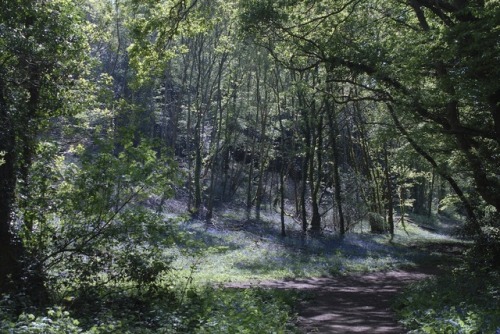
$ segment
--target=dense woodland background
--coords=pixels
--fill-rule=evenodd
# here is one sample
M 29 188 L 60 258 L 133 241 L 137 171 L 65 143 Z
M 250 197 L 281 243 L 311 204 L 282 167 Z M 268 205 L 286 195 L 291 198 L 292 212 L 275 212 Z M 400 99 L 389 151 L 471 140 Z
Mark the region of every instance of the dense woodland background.
M 124 283 L 149 292 L 161 285 L 157 279 L 171 269 L 162 251 L 177 242 L 166 203 L 176 201 L 180 220 L 199 220 L 215 225 L 217 214 L 229 208 L 245 209 L 240 221 L 261 221 L 263 212 L 275 211 L 280 217 L 274 222 L 285 238 L 296 225 L 303 235 L 346 234 L 361 230 L 364 222 L 372 233 L 394 235 L 396 226 L 404 226 L 409 214 L 428 217 L 444 216 L 461 223 L 462 235 L 474 240 L 474 258 L 482 268 L 494 268 L 500 265 L 500 3 L 495 0 L 389 0 L 277 0 L 143 0 L 0 0 L 0 287 L 6 304 L 15 315 L 30 305 L 45 305 L 104 285 Z

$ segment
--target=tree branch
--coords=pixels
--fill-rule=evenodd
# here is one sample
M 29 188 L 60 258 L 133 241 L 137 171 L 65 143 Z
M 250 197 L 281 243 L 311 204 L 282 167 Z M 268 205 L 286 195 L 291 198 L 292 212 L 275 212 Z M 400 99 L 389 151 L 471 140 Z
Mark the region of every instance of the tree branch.
M 407 140 L 417 153 L 419 153 L 424 159 L 428 161 L 431 165 L 438 173 L 442 177 L 447 180 L 450 185 L 453 189 L 461 201 L 465 208 L 468 216 L 473 226 L 478 234 L 480 231 L 480 227 L 478 223 L 477 219 L 472 206 L 459 186 L 452 176 L 442 169 L 432 157 L 413 139 L 405 128 L 401 123 L 398 118 L 393 107 L 390 103 L 386 103 L 387 109 L 390 115 L 393 120 L 394 124 L 398 130 Z

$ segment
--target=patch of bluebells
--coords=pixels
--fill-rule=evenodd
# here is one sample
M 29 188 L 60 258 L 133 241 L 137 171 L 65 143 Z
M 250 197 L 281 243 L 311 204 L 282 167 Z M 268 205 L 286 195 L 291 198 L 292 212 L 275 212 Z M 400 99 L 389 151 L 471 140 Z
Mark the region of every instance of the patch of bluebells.
M 399 248 L 387 243 L 387 238 L 366 234 L 349 233 L 343 237 L 327 232 L 320 235 L 307 234 L 303 235 L 297 225 L 293 228 L 287 228 L 287 237 L 282 237 L 280 227 L 276 222 L 238 220 L 233 215 L 227 219 L 214 220 L 213 226 L 200 221 L 193 220 L 186 223 L 182 223 L 180 229 L 189 235 L 202 253 L 206 249 L 222 247 L 225 251 L 218 254 L 212 261 L 220 262 L 220 268 L 227 265 L 226 271 L 231 267 L 247 272 L 267 270 L 267 274 L 291 271 L 314 275 L 333 274 L 342 274 L 351 271 L 370 271 L 386 268 L 407 261 L 408 255 L 402 252 Z M 263 261 L 269 263 L 264 266 Z M 233 265 L 238 262 L 238 266 Z

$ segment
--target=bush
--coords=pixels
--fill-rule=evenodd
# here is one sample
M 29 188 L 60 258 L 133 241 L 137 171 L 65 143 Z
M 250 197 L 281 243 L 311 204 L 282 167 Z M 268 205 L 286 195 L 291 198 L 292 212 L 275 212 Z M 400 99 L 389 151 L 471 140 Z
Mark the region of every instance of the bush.
M 414 284 L 396 301 L 395 307 L 402 322 L 411 333 L 448 333 L 452 334 L 483 333 L 500 333 L 500 275 L 495 272 L 476 274 L 465 271 L 459 271 L 452 274 Z
M 296 304 L 297 296 L 292 292 L 257 289 L 230 289 L 206 287 L 199 291 L 192 289 L 188 290 L 181 306 L 168 311 L 160 305 L 156 305 L 156 317 L 159 321 L 155 333 L 195 333 L 199 334 L 216 333 L 293 333 L 292 316 L 292 305 Z
M 472 269 L 476 269 L 487 270 L 491 268 L 500 268 L 500 213 L 496 213 L 484 218 L 481 222 L 481 234 L 477 236 L 475 244 L 471 251 L 470 257 L 472 266 Z
M 209 290 L 204 294 L 206 310 L 204 310 L 206 317 L 195 331 L 195 333 L 243 333 L 285 333 L 290 322 L 290 315 L 291 309 L 290 305 L 286 303 L 279 291 L 275 292 L 268 290 L 244 289 L 246 290 Z
M 297 296 L 294 292 L 253 289 L 229 289 L 205 287 L 199 290 L 191 288 L 182 299 L 171 294 L 166 290 L 158 291 L 153 295 L 147 292 L 133 296 L 124 296 L 120 297 L 115 294 L 112 298 L 94 295 L 94 302 L 77 303 L 73 305 L 71 313 L 63 308 L 54 306 L 40 313 L 24 313 L 17 317 L 11 314 L 0 313 L 0 333 L 11 334 L 119 334 L 125 333 L 142 334 L 197 333 L 201 334 L 214 333 L 293 333 L 292 316 L 292 305 L 296 304 Z M 74 315 L 78 314 L 78 320 Z
M 73 334 L 82 333 L 83 331 L 79 326 L 79 321 L 72 318 L 68 312 L 59 307 L 58 307 L 48 309 L 45 315 L 41 316 L 36 316 L 33 314 L 25 313 L 21 314 L 15 322 L 4 320 L 0 323 L 0 329 L 2 333 L 23 334 Z

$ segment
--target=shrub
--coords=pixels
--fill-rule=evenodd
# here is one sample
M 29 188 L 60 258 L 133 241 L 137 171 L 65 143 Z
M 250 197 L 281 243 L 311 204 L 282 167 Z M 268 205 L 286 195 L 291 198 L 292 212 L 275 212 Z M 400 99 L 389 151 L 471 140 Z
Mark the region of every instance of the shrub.
M 448 333 L 452 334 L 483 333 L 498 333 L 500 329 L 500 283 L 499 274 L 494 272 L 475 274 L 465 271 L 457 271 L 452 274 L 414 284 L 397 300 L 395 306 L 402 323 L 413 333 Z
M 206 309 L 205 310 L 206 318 L 202 320 L 200 326 L 194 331 L 201 334 L 210 333 L 285 333 L 290 322 L 291 300 L 286 301 L 286 293 L 277 291 L 253 289 L 246 289 L 242 290 L 207 290 L 204 295 Z
M 38 316 L 28 313 L 22 313 L 16 321 L 11 321 L 3 320 L 0 324 L 0 329 L 2 333 L 23 334 L 73 334 L 82 333 L 83 331 L 79 326 L 79 321 L 72 318 L 68 312 L 59 307 L 55 307 L 47 310 L 45 315 Z
M 470 257 L 472 266 L 472 269 L 479 269 L 500 268 L 500 213 L 495 213 L 484 218 L 481 222 L 482 227 L 481 230 L 481 234 L 476 238 L 476 242 L 471 251 Z

